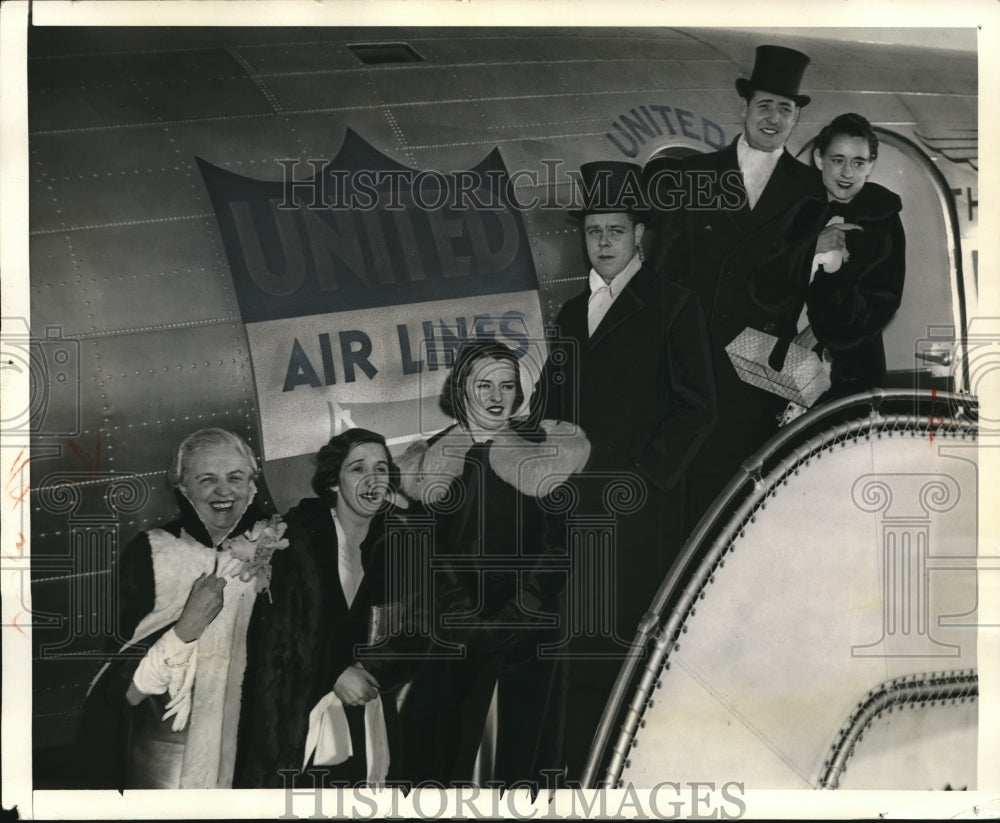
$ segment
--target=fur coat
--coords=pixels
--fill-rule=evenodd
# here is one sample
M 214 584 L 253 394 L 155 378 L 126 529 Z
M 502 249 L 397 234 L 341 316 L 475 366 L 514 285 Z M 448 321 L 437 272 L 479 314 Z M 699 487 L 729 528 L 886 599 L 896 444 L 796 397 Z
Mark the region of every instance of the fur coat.
M 868 182 L 848 204 L 812 199 L 803 201 L 787 221 L 771 255 L 758 268 L 751 284 L 754 300 L 785 317 L 785 332 L 795 334 L 794 322 L 805 303 L 809 322 L 817 339 L 829 351 L 832 360 L 831 387 L 824 399 L 848 395 L 884 385 L 886 364 L 882 332 L 900 306 L 905 278 L 905 236 L 900 217 L 902 205 L 899 195 L 880 185 Z M 847 253 L 837 269 L 821 265 L 810 281 L 817 236 L 833 217 L 862 227 L 845 233 Z
M 170 732 L 171 721 L 159 721 L 165 699 L 154 694 L 133 707 L 124 698 L 142 656 L 178 619 L 194 580 L 203 572 L 214 570 L 221 555 L 190 503 L 178 493 L 181 517 L 163 527 L 141 533 L 127 546 L 119 562 L 118 637 L 107 640 L 116 651 L 95 678 L 82 710 L 78 749 L 87 788 L 125 788 L 129 782 L 134 739 L 144 734 L 185 741 L 180 788 L 227 788 L 231 785 L 245 656 L 246 629 L 256 593 L 254 583 L 228 578 L 222 611 L 198 641 L 192 712 L 185 729 L 179 733 Z M 240 534 L 267 517 L 251 503 L 230 534 Z

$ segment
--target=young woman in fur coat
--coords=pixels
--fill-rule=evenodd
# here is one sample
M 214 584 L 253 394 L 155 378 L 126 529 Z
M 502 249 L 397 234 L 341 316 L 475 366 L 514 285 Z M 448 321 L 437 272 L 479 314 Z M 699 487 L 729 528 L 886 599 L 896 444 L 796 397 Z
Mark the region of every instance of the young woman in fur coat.
M 523 402 L 519 363 L 514 351 L 496 342 L 478 340 L 465 343 L 457 353 L 440 399 L 441 408 L 458 423 L 408 450 L 399 462 L 403 492 L 424 509 L 433 522 L 431 632 L 436 643 L 412 684 L 402 710 L 401 725 L 404 744 L 403 778 L 416 783 L 436 781 L 442 784 L 472 779 L 479 745 L 488 761 L 480 775 L 504 782 L 538 779 L 539 769 L 559 766 L 560 754 L 551 748 L 562 736 L 551 726 L 561 706 L 552 705 L 559 670 L 552 659 L 539 655 L 540 646 L 558 641 L 558 596 L 566 580 L 565 526 L 551 492 L 585 464 L 591 449 L 583 433 L 569 424 L 543 420 L 539 428 L 527 428 L 512 417 Z M 489 713 L 496 692 L 496 714 Z
M 905 236 L 900 216 L 902 205 L 898 194 L 869 180 L 878 155 L 878 139 L 866 118 L 850 112 L 837 117 L 815 138 L 812 156 L 826 190 L 825 201 L 807 200 L 793 213 L 774 255 L 760 267 L 752 283 L 754 298 L 768 306 L 786 305 L 799 332 L 808 324 L 831 363 L 831 387 L 817 403 L 885 385 L 886 363 L 882 332 L 900 306 L 905 278 Z M 791 265 L 774 265 L 773 260 L 791 251 Z
M 269 597 L 258 598 L 250 625 L 234 788 L 278 788 L 291 786 L 380 784 L 392 780 L 400 765 L 397 730 L 396 691 L 408 672 L 407 659 L 396 660 L 385 653 L 376 660 L 365 655 L 376 644 L 385 652 L 389 611 L 403 607 L 389 603 L 387 535 L 397 517 L 391 506 L 396 470 L 382 435 L 355 427 L 335 436 L 318 452 L 312 485 L 317 497 L 303 499 L 285 515 L 290 546 L 275 559 Z

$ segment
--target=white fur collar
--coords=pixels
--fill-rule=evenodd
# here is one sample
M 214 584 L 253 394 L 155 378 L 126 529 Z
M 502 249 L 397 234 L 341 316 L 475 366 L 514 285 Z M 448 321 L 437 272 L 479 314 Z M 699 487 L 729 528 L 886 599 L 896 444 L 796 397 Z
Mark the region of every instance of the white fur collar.
M 490 466 L 499 477 L 523 494 L 533 497 L 544 497 L 584 467 L 590 455 L 590 444 L 582 430 L 568 422 L 545 420 L 539 425 L 545 436 L 540 442 L 530 442 L 511 430 L 499 433 L 491 443 L 489 451 Z M 446 498 L 453 480 L 461 476 L 465 456 L 474 442 L 468 431 L 455 425 L 429 445 L 427 440 L 413 443 L 397 462 L 400 469 L 402 492 L 410 498 L 428 505 Z

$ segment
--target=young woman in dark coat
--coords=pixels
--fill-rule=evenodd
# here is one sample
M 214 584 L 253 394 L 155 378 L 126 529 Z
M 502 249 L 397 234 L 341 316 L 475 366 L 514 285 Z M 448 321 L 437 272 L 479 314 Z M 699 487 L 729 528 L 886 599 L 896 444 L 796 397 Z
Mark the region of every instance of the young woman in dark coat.
M 442 784 L 473 780 L 477 751 L 496 752 L 481 776 L 508 784 L 521 780 L 539 780 L 540 770 L 560 766 L 557 679 L 561 672 L 554 659 L 538 654 L 541 647 L 559 640 L 558 597 L 566 579 L 565 523 L 551 497 L 559 483 L 582 468 L 591 452 L 587 439 L 574 425 L 545 420 L 536 428 L 512 419 L 524 400 L 516 352 L 497 342 L 476 339 L 460 347 L 441 395 L 441 408 L 458 423 L 409 449 L 400 460 L 402 489 L 433 522 L 431 632 L 437 642 L 412 684 L 403 706 L 404 778 L 416 784 L 432 781 Z M 495 736 L 484 733 L 494 692 L 497 700 Z
M 301 773 L 305 766 L 317 773 L 317 782 L 357 784 L 390 780 L 399 763 L 395 690 L 406 674 L 406 661 L 362 659 L 373 637 L 384 625 L 391 604 L 387 604 L 386 536 L 395 516 L 389 504 L 396 471 L 382 435 L 362 429 L 351 429 L 335 437 L 319 451 L 312 486 L 318 497 L 304 499 L 287 513 L 289 548 L 275 556 L 269 597 L 258 598 L 250 624 L 234 787 L 251 788 L 313 785 L 313 775 Z M 382 743 L 381 751 L 367 751 L 366 738 Z M 329 757 L 330 741 L 336 742 L 340 755 Z M 341 737 L 325 734 L 339 728 Z M 307 752 L 307 741 L 319 743 Z
M 812 155 L 826 191 L 826 200 L 805 200 L 789 220 L 778 245 L 757 271 L 750 284 L 754 299 L 772 308 L 784 305 L 795 319 L 804 302 L 806 318 L 798 317 L 798 331 L 802 331 L 807 321 L 815 337 L 828 354 L 831 364 L 831 387 L 818 402 L 841 397 L 883 385 L 887 374 L 882 332 L 900 305 L 905 277 L 905 236 L 900 216 L 902 205 L 899 196 L 885 187 L 869 181 L 878 153 L 878 139 L 866 118 L 850 113 L 837 116 L 815 139 Z M 793 263 L 774 264 L 777 259 Z

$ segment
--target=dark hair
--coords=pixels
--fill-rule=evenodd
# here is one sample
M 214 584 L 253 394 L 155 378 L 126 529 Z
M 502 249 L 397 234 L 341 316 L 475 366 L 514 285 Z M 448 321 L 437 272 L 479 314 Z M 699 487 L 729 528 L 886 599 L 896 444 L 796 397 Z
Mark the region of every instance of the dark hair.
M 859 114 L 853 113 L 846 113 L 838 116 L 822 129 L 813 142 L 813 148 L 821 154 L 825 154 L 835 136 L 842 135 L 849 137 L 860 137 L 867 140 L 869 148 L 869 160 L 874 161 L 878 155 L 878 138 L 868 120 Z
M 374 443 L 383 446 L 389 465 L 389 484 L 392 489 L 398 489 L 399 470 L 392 458 L 383 436 L 375 432 L 361 428 L 351 428 L 333 437 L 320 449 L 315 458 L 316 466 L 311 483 L 313 490 L 318 497 L 331 505 L 336 503 L 337 493 L 331 488 L 339 484 L 339 475 L 343 464 L 352 449 L 359 444 Z
M 465 389 L 465 385 L 473 367 L 479 360 L 486 359 L 504 360 L 510 362 L 515 371 L 516 383 L 514 406 L 515 410 L 521 406 L 524 400 L 524 395 L 520 380 L 520 368 L 518 358 L 514 351 L 505 345 L 491 340 L 476 339 L 465 342 L 457 351 L 452 368 L 445 380 L 439 400 L 439 406 L 446 415 L 455 419 L 462 425 L 467 427 L 469 421 Z

